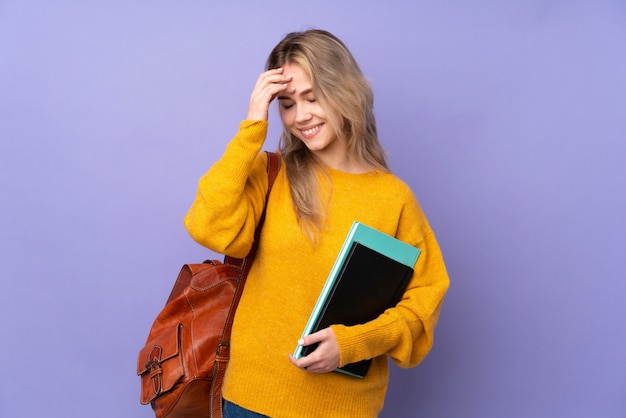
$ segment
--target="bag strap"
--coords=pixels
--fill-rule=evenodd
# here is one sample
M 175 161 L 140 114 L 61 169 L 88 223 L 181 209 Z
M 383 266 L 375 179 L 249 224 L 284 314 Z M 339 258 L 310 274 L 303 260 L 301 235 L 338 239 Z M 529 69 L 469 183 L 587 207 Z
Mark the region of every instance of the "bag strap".
M 251 249 L 247 256 L 242 260 L 225 257 L 225 263 L 232 261 L 241 266 L 241 270 L 234 296 L 229 310 L 227 316 L 221 338 L 218 346 L 214 363 L 213 374 L 209 391 L 210 400 L 209 411 L 209 416 L 217 418 L 222 418 L 222 385 L 226 369 L 230 356 L 230 341 L 234 315 L 242 294 L 246 279 L 256 253 L 263 223 L 264 223 L 267 204 L 274 181 L 276 179 L 280 166 L 280 158 L 276 153 L 267 152 L 268 160 L 267 166 L 268 180 L 268 188 L 265 202 L 265 206 L 258 225 L 255 231 L 254 241 Z
M 228 256 L 224 256 L 224 264 L 229 264 L 239 266 L 243 271 L 244 263 L 251 264 L 255 256 L 261 231 L 265 218 L 265 211 L 266 207 L 265 206 L 255 232 L 253 244 L 248 254 L 244 259 Z M 266 194 L 265 205 L 267 204 L 271 190 L 280 168 L 281 161 L 279 155 L 273 152 L 266 151 L 267 157 L 267 166 L 266 171 L 268 175 L 268 189 Z M 245 280 L 245 274 L 244 276 L 244 282 Z
M 223 263 L 237 264 L 241 269 L 234 295 L 225 323 L 222 335 L 217 350 L 214 365 L 212 378 L 208 396 L 210 397 L 208 416 L 216 418 L 222 418 L 222 386 L 228 362 L 230 358 L 230 341 L 233 321 L 236 309 L 240 300 L 248 273 L 255 257 L 262 228 L 265 218 L 267 204 L 271 190 L 280 168 L 280 157 L 275 153 L 267 152 L 267 160 L 268 188 L 265 201 L 265 206 L 255 232 L 254 239 L 251 250 L 243 260 L 233 258 L 226 256 Z
M 242 294 L 246 279 L 257 251 L 261 232 L 265 217 L 267 205 L 272 188 L 279 171 L 281 162 L 278 154 L 272 152 L 266 151 L 267 155 L 267 163 L 268 185 L 265 202 L 265 206 L 255 232 L 253 245 L 247 256 L 242 260 L 225 256 L 225 263 L 235 264 L 240 265 L 241 270 L 232 304 L 228 314 L 220 344 L 224 343 L 229 345 L 231 332 L 235 311 Z

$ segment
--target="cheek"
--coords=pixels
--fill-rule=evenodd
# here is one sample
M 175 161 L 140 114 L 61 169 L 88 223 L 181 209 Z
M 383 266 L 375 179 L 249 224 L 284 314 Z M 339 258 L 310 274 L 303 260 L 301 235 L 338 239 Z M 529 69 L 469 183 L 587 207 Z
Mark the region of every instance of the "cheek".
M 313 109 L 312 107 L 312 112 L 318 117 L 324 119 L 326 119 L 326 113 L 322 107 L 317 101 L 314 105 Z
M 293 123 L 294 115 L 293 117 L 294 112 L 291 111 L 291 109 L 284 109 L 279 111 L 279 115 L 281 120 L 283 124 L 287 126 L 291 126 Z

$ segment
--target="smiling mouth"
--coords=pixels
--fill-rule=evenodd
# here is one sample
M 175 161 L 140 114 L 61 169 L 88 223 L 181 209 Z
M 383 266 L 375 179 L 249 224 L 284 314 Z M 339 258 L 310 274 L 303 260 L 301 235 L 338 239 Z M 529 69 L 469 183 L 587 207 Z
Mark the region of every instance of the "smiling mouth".
M 323 124 L 320 124 L 318 125 L 308 129 L 300 129 L 300 131 L 302 134 L 304 136 L 308 138 L 314 136 L 321 128 Z

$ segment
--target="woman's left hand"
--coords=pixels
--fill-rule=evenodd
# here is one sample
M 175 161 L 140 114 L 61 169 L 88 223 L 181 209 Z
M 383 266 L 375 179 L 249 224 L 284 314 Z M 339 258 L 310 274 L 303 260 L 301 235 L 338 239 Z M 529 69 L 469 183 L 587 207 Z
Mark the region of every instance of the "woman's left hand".
M 310 372 L 319 373 L 323 373 L 332 371 L 339 367 L 340 356 L 338 343 L 332 328 L 325 328 L 325 329 L 309 335 L 298 341 L 298 345 L 306 346 L 318 343 L 317 348 L 311 353 L 306 356 L 296 360 L 290 353 L 289 357 L 291 362 L 297 367 Z

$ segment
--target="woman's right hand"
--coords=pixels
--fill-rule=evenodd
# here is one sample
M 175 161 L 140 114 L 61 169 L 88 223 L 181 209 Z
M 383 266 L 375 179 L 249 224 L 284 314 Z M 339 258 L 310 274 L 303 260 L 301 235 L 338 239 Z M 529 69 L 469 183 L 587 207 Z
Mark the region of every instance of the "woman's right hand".
M 251 95 L 250 102 L 246 119 L 249 120 L 267 120 L 269 107 L 271 102 L 281 91 L 285 91 L 289 89 L 288 84 L 291 80 L 292 76 L 284 76 L 282 67 L 263 72 L 258 78 Z

